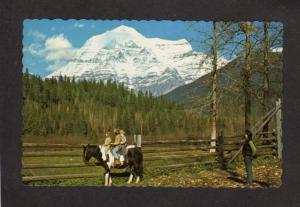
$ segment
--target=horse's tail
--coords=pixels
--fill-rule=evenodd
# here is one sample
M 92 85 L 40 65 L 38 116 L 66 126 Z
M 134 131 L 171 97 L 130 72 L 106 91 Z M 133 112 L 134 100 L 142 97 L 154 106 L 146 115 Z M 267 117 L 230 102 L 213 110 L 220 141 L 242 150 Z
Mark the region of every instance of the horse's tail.
M 137 173 L 140 177 L 142 180 L 143 176 L 143 154 L 141 149 L 137 148 L 135 148 L 135 159 L 137 166 Z
M 140 170 L 139 169 L 140 172 L 140 178 L 143 179 L 143 162 L 141 162 L 140 164 L 140 168 L 139 166 Z
M 132 160 L 133 156 L 132 151 L 129 149 L 128 148 L 126 155 L 127 158 L 130 162 Z

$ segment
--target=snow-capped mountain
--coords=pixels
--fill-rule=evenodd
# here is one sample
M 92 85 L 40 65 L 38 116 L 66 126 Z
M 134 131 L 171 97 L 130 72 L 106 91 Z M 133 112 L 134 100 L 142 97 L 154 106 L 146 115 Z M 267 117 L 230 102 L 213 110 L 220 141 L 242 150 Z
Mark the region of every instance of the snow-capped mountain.
M 87 40 L 83 46 L 76 51 L 70 62 L 47 77 L 55 77 L 60 75 L 73 77 L 80 79 L 110 80 L 122 83 L 129 88 L 136 90 L 149 91 L 156 96 L 165 94 L 178 87 L 191 82 L 197 79 L 209 71 L 202 69 L 211 69 L 210 61 L 206 60 L 200 69 L 200 64 L 205 57 L 205 55 L 201 53 L 193 51 L 191 46 L 185 39 L 175 40 L 165 40 L 157 38 L 147 38 L 140 34 L 133 28 L 125 26 L 120 26 L 112 30 L 99 35 L 94 36 Z M 226 64 L 227 60 L 223 59 L 220 65 Z

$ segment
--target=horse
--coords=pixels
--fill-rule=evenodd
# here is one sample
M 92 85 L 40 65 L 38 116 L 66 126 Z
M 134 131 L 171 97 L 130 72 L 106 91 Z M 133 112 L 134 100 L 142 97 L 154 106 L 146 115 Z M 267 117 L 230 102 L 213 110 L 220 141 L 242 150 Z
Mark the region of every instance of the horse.
M 143 154 L 141 148 L 140 148 L 135 145 L 130 145 L 126 147 L 126 157 L 127 161 L 121 166 L 118 167 L 113 165 L 114 161 L 114 157 L 109 149 L 106 155 L 105 151 L 105 147 L 101 145 L 94 145 L 86 144 L 88 145 L 83 145 L 83 161 L 86 165 L 93 156 L 94 158 L 99 162 L 95 164 L 103 167 L 105 171 L 104 173 L 105 181 L 105 186 L 111 186 L 112 184 L 111 172 L 111 168 L 122 169 L 128 167 L 130 172 L 130 175 L 127 183 L 130 184 L 135 176 L 136 178 L 136 183 L 139 183 L 143 177 Z

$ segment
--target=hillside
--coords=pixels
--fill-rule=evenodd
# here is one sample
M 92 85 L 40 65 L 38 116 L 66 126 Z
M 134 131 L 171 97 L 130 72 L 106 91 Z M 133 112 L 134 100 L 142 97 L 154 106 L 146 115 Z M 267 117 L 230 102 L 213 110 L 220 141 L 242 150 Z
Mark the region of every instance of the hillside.
M 191 107 L 198 106 L 199 102 L 201 106 L 201 100 L 205 99 L 208 95 L 210 91 L 209 82 L 211 80 L 210 73 L 201 77 L 195 81 L 191 83 L 177 88 L 163 96 L 165 98 L 183 104 L 187 107 Z M 240 88 L 241 80 L 240 74 L 242 66 L 242 62 L 239 57 L 218 70 L 218 88 L 219 86 L 218 96 L 224 100 L 233 98 L 234 97 L 241 97 L 242 93 Z M 282 96 L 282 53 L 270 53 L 270 88 L 271 86 L 270 93 L 272 97 L 272 100 Z M 257 93 L 259 88 L 262 81 L 260 74 L 262 69 L 263 57 L 260 53 L 251 56 L 251 66 L 252 70 L 251 85 L 252 89 Z M 256 101 L 253 99 L 254 103 Z

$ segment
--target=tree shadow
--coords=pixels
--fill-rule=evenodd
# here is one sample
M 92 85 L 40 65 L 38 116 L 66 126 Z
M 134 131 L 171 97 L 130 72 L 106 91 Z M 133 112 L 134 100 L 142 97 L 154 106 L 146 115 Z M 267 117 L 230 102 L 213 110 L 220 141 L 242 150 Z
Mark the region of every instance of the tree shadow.
M 239 183 L 245 184 L 245 181 L 242 179 L 238 177 L 243 177 L 240 174 L 234 171 L 228 170 L 228 169 L 225 171 L 231 175 L 226 178 Z M 253 180 L 253 183 L 256 183 L 262 187 L 271 187 L 269 186 L 271 185 L 266 182 L 255 180 Z
M 225 171 L 230 174 L 232 176 L 237 177 L 241 175 L 235 171 L 232 171 L 228 169 Z
M 238 183 L 245 184 L 244 180 L 241 179 L 237 177 L 228 176 L 230 177 L 227 177 L 227 179 L 231 180 Z
M 225 177 L 227 178 L 225 179 L 228 179 L 238 183 L 245 184 L 245 181 L 239 177 L 242 177 L 235 171 L 231 171 L 233 170 L 226 169 L 225 172 L 226 172 L 230 175 Z
M 258 184 L 262 187 L 267 187 L 265 188 L 270 187 L 270 186 L 271 185 L 266 182 L 261 181 L 253 180 L 253 183 L 257 183 Z

